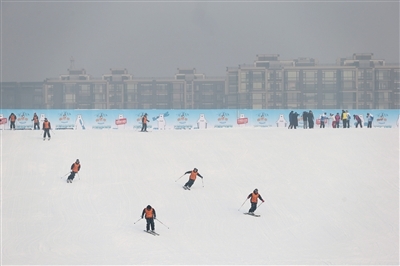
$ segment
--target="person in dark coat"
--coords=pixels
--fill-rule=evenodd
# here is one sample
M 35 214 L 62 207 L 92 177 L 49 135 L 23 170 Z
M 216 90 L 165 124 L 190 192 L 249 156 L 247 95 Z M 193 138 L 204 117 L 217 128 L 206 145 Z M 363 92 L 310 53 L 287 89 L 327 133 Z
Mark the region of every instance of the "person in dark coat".
M 293 115 L 293 126 L 295 130 L 298 126 L 298 118 L 299 114 L 296 112 L 294 112 Z
M 293 115 L 293 111 L 291 111 L 288 116 L 289 116 L 289 125 L 288 129 L 292 129 L 294 125 Z
M 314 126 L 314 116 L 312 110 L 310 110 L 307 117 L 308 119 L 308 124 L 310 129 L 312 129 Z
M 306 111 L 304 111 L 302 115 L 303 123 L 303 128 L 306 129 L 307 129 L 308 125 L 308 112 Z
M 14 129 L 15 131 L 15 123 L 17 119 L 16 115 L 13 113 L 11 113 L 8 119 L 9 119 L 10 123 L 10 130 Z

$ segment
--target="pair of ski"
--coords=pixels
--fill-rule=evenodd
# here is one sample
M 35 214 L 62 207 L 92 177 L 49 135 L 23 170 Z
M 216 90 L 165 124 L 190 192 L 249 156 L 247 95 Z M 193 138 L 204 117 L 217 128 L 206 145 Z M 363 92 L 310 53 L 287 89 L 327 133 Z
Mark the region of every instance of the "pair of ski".
M 186 186 L 184 186 L 182 187 L 186 190 L 190 190 L 190 188 Z
M 248 212 L 243 214 L 248 215 L 256 217 L 260 217 L 261 215 L 256 214 L 252 213 L 248 213 Z
M 148 233 L 154 236 L 158 236 L 161 234 L 159 234 L 154 231 L 150 231 L 144 230 L 144 232 Z

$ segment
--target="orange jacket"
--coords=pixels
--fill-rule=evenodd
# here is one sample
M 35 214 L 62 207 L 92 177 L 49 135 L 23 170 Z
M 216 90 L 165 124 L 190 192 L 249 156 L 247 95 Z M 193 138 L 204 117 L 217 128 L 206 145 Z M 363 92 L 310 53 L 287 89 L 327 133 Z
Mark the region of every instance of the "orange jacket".
M 42 128 L 45 129 L 51 129 L 51 125 L 49 121 L 44 121 L 43 124 Z
M 148 121 L 147 116 L 143 116 L 142 118 L 142 122 L 143 124 L 147 124 Z
M 77 173 L 80 169 L 80 164 L 78 163 L 73 163 L 71 166 L 71 170 L 75 173 Z
M 253 203 L 257 203 L 258 201 L 259 198 L 262 201 L 264 201 L 261 196 L 261 195 L 257 193 L 256 195 L 253 191 L 247 198 L 249 199 L 250 197 L 250 202 Z
M 144 208 L 142 212 L 142 218 L 144 217 L 148 219 L 150 218 L 154 218 L 155 220 L 156 216 L 156 213 L 154 208 L 152 208 L 149 210 L 146 208 Z
M 185 172 L 185 174 L 189 174 L 190 172 L 190 176 L 189 179 L 196 180 L 197 175 L 198 176 L 202 178 L 203 178 L 199 173 L 192 170 L 190 171 Z
M 36 116 L 35 114 L 32 120 L 35 122 L 33 123 L 38 123 L 39 121 L 37 114 Z

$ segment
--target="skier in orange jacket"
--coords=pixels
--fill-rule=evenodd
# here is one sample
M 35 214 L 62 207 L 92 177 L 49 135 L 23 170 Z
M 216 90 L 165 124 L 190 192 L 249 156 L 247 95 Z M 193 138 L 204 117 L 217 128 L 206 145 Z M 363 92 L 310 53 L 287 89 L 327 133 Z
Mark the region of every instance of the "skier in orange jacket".
M 71 165 L 71 173 L 68 177 L 67 179 L 67 183 L 72 183 L 73 179 L 74 179 L 75 175 L 79 171 L 81 167 L 79 159 L 77 159 L 76 162 Z
M 49 141 L 51 137 L 50 135 L 51 125 L 47 118 L 46 117 L 43 123 L 42 128 L 44 131 L 43 139 L 44 141 L 47 134 Z
M 192 170 L 188 171 L 184 173 L 184 175 L 189 174 L 190 174 L 189 179 L 185 185 L 183 186 L 185 187 L 190 189 L 190 188 L 194 183 L 196 179 L 197 175 L 198 176 L 201 178 L 203 178 L 199 172 L 198 174 L 198 170 L 199 169 L 195 168 Z
M 146 218 L 146 231 L 149 231 L 151 227 L 151 231 L 154 231 L 155 229 L 154 219 L 156 219 L 156 210 L 149 205 L 147 207 L 143 209 L 141 217 L 144 218 Z
M 264 201 L 261 196 L 258 192 L 258 191 L 257 187 L 253 192 L 248 195 L 247 199 L 250 199 L 251 207 L 248 212 L 250 213 L 248 214 L 254 214 L 254 212 L 257 208 L 258 199 L 260 199 L 263 203 Z

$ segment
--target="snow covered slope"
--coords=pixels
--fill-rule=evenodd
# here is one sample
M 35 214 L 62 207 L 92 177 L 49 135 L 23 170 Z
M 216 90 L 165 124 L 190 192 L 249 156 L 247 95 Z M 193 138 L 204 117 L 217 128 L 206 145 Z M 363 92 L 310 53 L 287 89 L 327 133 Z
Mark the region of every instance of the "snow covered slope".
M 2 158 L 1 171 L 2 265 L 17 264 L 87 264 L 265 264 L 399 264 L 399 131 L 395 129 L 336 129 L 292 130 L 276 128 L 264 129 L 241 128 L 198 131 L 164 131 L 148 133 L 129 131 L 55 131 L 50 141 L 43 141 L 39 131 L 1 131 Z M 149 204 L 156 209 L 158 218 L 164 225 L 156 221 L 157 237 L 144 233 L 145 220 L 138 220 L 144 207 Z M 257 210 L 259 218 L 243 215 L 250 207 L 249 201 L 239 208 L 255 187 L 266 201 Z M 189 176 L 178 179 L 184 172 L 195 168 L 204 176 L 204 182 L 198 177 L 190 192 L 181 188 Z M 78 157 L 83 167 L 72 184 L 67 184 L 64 176 Z

